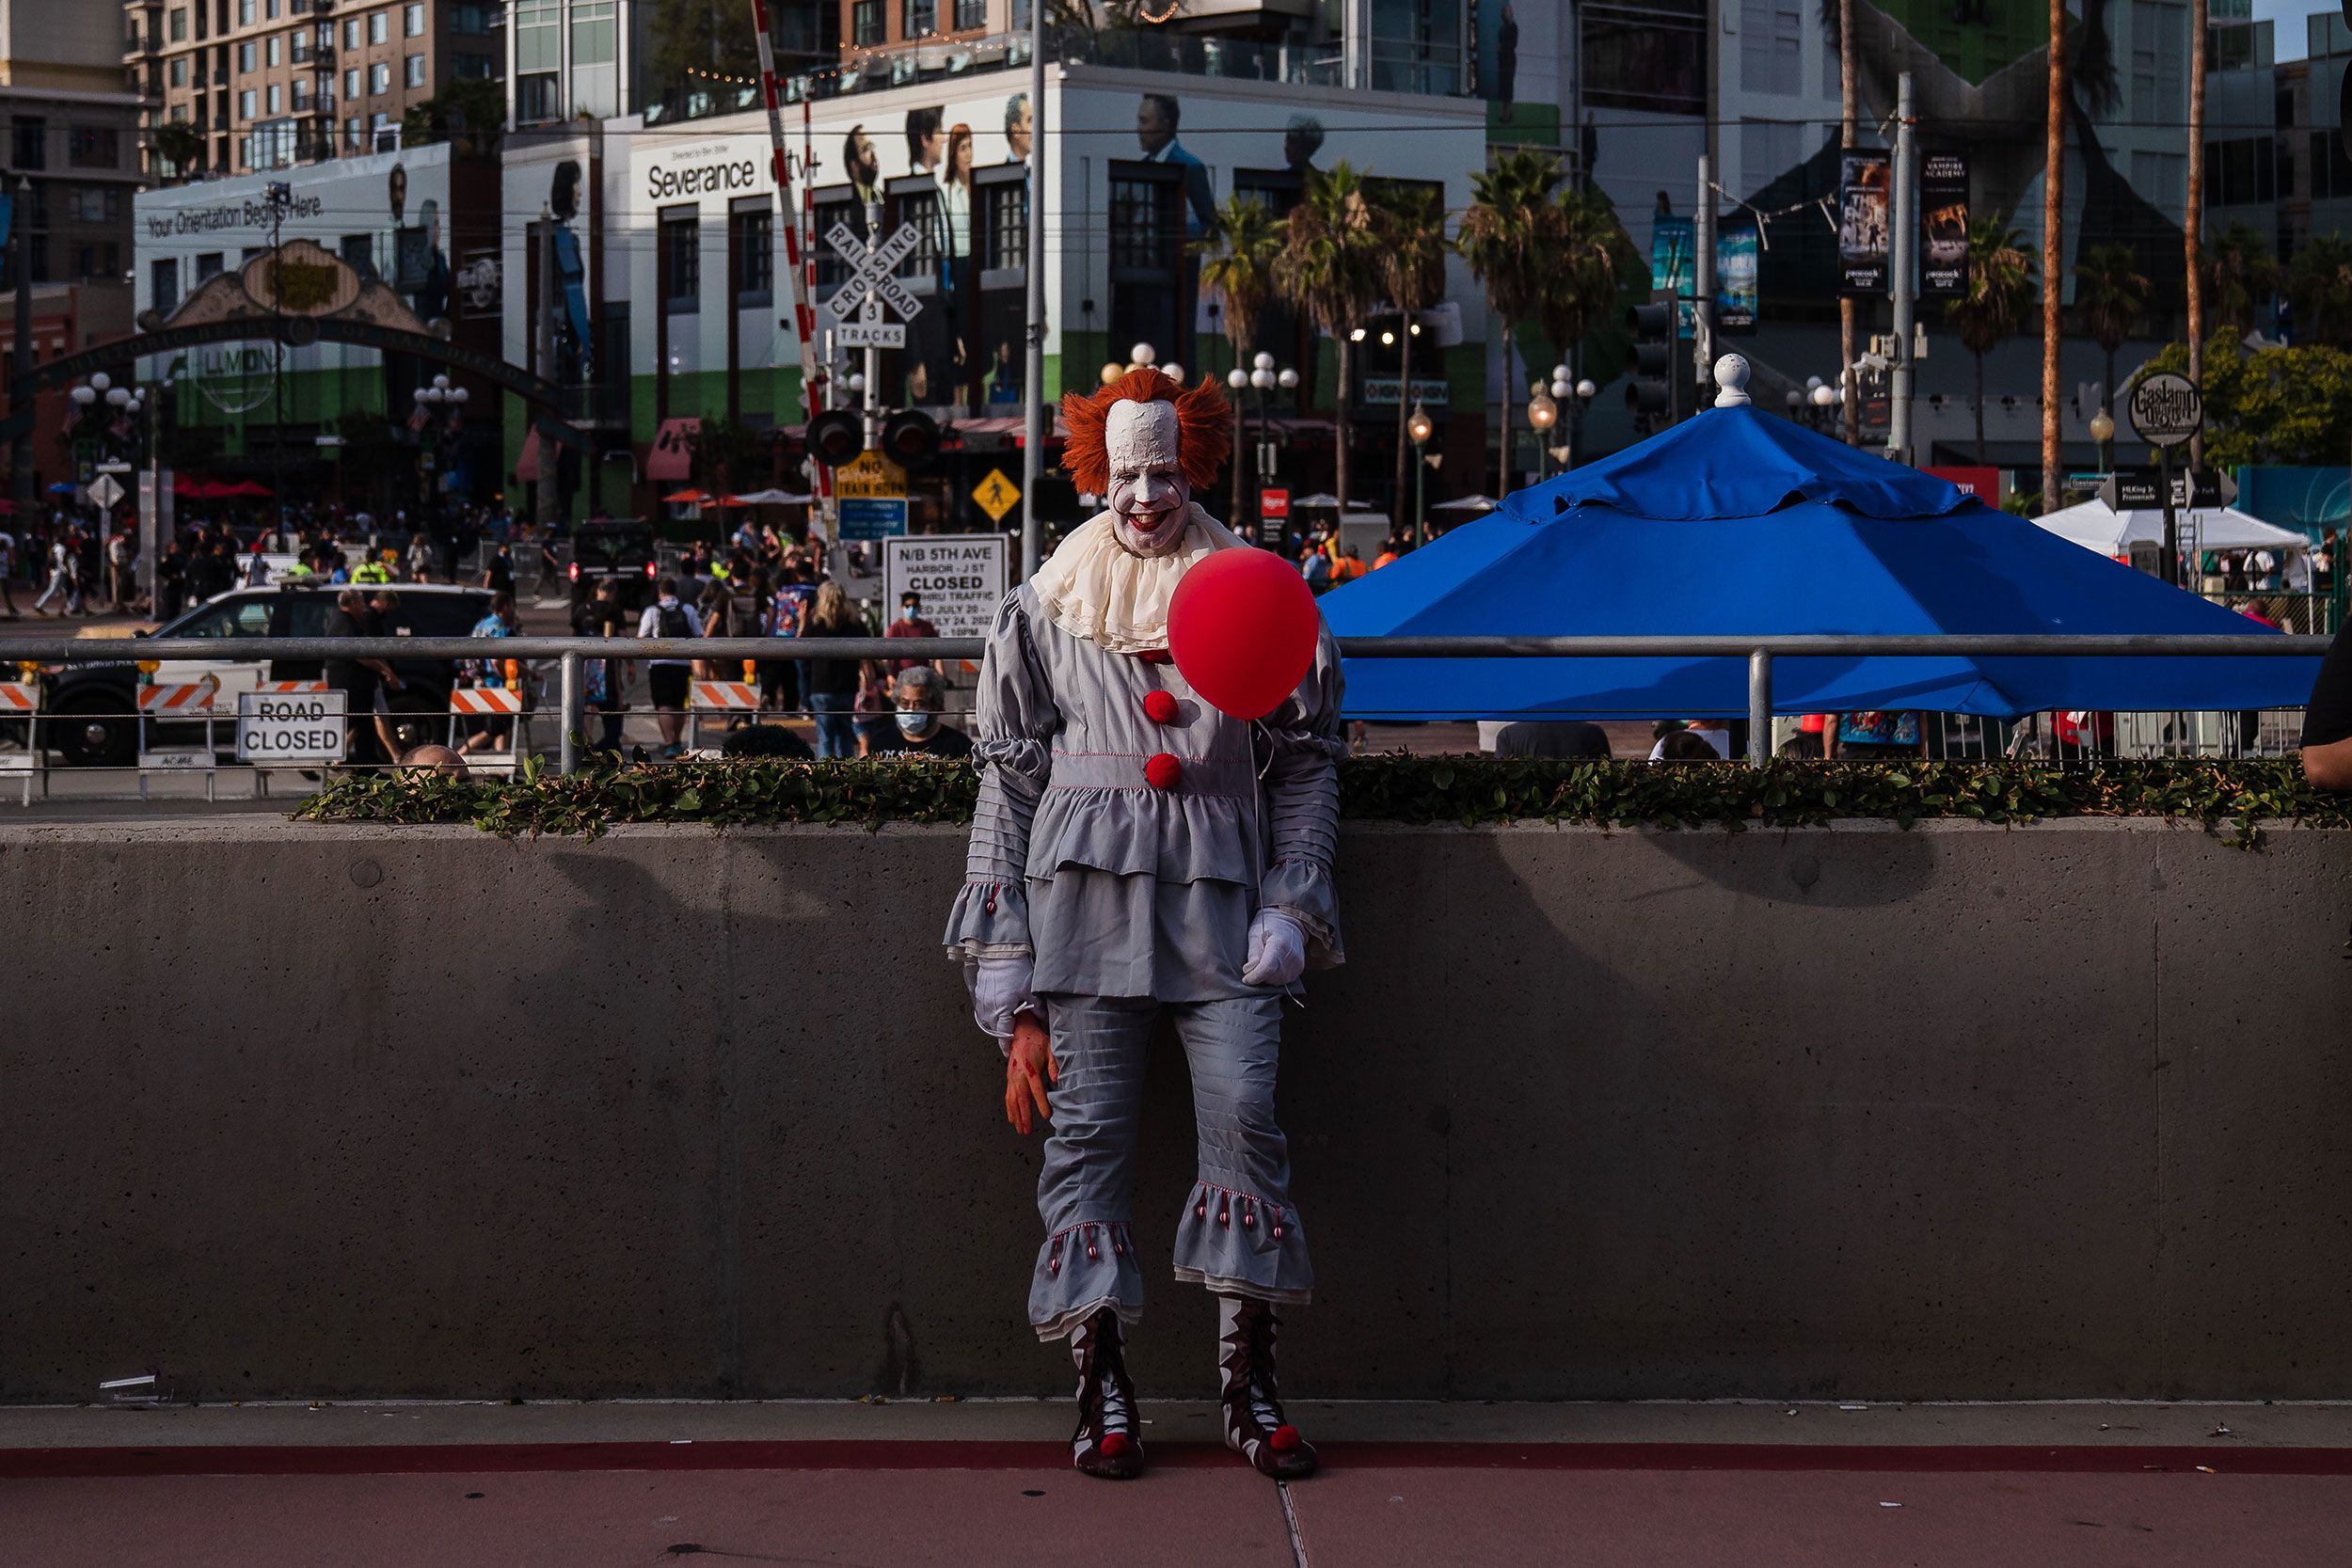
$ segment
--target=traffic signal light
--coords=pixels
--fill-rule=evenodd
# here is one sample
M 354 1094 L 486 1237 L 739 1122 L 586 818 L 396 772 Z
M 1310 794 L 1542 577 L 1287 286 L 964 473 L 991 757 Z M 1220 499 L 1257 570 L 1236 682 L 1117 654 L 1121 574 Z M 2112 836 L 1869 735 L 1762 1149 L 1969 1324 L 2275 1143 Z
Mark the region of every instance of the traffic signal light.
M 941 434 L 937 423 L 928 415 L 916 410 L 905 410 L 890 416 L 882 427 L 880 444 L 883 455 L 904 467 L 912 469 L 926 466 L 937 456 L 941 444 Z
M 1677 305 L 1671 293 L 1649 303 L 1629 307 L 1626 319 L 1631 341 L 1631 374 L 1625 396 L 1628 411 L 1638 418 L 1671 420 L 1673 413 L 1677 348 Z
M 834 409 L 819 413 L 808 422 L 804 443 L 810 456 L 825 467 L 834 467 L 853 460 L 863 451 L 865 445 L 863 419 L 849 410 Z

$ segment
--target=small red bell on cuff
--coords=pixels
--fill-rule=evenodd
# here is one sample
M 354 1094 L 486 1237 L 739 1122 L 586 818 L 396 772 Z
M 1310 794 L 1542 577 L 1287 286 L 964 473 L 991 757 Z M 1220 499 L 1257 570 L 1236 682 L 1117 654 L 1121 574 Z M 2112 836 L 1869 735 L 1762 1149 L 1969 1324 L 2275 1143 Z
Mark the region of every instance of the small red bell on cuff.
M 1173 694 L 1164 689 L 1155 689 L 1145 693 L 1142 705 L 1145 716 L 1156 724 L 1173 724 L 1178 719 L 1178 704 Z
M 1167 790 L 1176 787 L 1183 778 L 1183 765 L 1177 757 L 1162 752 L 1152 756 L 1144 763 L 1144 775 L 1147 783 L 1153 788 Z

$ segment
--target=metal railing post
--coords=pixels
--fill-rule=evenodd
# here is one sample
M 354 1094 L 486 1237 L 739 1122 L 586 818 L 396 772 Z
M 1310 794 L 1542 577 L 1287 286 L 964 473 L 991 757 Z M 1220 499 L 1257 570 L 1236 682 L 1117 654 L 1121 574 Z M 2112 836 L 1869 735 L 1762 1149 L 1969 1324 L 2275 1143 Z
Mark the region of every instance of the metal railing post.
M 559 771 L 565 776 L 575 773 L 579 766 L 579 743 L 584 728 L 582 655 L 575 651 L 564 653 L 560 660 L 560 723 Z
M 1772 753 L 1772 653 L 1764 649 L 1754 649 L 1748 655 L 1748 707 L 1749 728 L 1747 763 L 1750 767 L 1759 768 L 1765 766 Z

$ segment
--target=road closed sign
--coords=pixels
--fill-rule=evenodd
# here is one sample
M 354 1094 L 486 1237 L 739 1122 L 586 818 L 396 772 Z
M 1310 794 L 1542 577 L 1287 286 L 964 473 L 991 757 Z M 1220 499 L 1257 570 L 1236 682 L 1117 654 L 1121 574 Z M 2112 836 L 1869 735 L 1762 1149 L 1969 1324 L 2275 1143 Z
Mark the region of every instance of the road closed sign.
M 258 765 L 338 763 L 344 759 L 346 733 L 346 696 L 341 691 L 239 693 L 237 725 L 237 755 L 240 761 Z
M 988 634 L 1008 587 L 1009 536 L 1004 534 L 915 535 L 884 539 L 885 611 L 895 615 L 904 594 L 919 595 L 922 616 L 946 637 L 979 637 Z

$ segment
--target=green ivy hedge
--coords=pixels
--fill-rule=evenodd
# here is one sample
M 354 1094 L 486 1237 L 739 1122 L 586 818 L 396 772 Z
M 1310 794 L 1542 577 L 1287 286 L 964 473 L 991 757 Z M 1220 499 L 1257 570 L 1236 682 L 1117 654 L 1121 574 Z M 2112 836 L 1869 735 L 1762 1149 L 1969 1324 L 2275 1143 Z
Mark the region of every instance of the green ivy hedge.
M 1662 828 L 1805 826 L 1846 817 L 1911 823 L 1942 816 L 2008 824 L 2067 816 L 2158 816 L 2193 821 L 2251 846 L 2265 821 L 2352 828 L 2352 798 L 2312 791 L 2295 759 L 2122 761 L 2070 770 L 2020 763 L 1827 764 L 1778 761 L 1762 770 L 1725 765 L 1538 761 L 1398 754 L 1350 759 L 1340 770 L 1343 815 L 1354 818 L 1471 826 L 1522 820 Z M 968 822 L 977 784 L 965 764 L 893 761 L 797 762 L 755 761 L 603 765 L 565 778 L 532 762 L 515 781 L 459 780 L 423 773 L 344 778 L 304 803 L 294 815 L 313 821 L 470 824 L 490 833 L 594 835 L 615 824 L 696 822 L 709 825 L 941 823 Z

